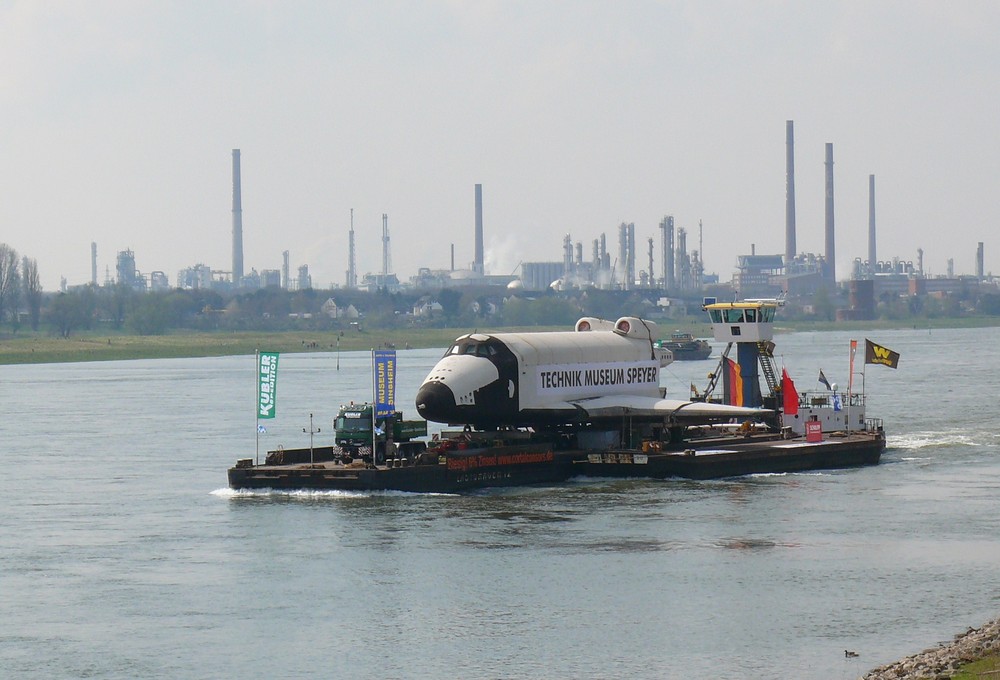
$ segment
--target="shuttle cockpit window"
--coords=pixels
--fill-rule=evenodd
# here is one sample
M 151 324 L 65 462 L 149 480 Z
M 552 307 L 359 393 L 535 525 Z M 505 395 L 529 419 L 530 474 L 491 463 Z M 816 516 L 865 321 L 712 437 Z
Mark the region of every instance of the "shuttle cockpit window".
M 745 318 L 747 322 L 752 323 L 756 323 L 757 319 L 757 310 L 753 309 L 746 309 L 745 312 Z
M 445 355 L 462 355 L 484 357 L 489 358 L 497 355 L 498 351 L 495 347 L 487 342 L 467 341 L 462 341 L 451 346 Z

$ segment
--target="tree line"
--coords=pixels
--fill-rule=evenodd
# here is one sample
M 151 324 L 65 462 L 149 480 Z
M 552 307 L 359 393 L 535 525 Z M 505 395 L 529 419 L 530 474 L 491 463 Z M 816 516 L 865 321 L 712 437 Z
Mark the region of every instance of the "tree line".
M 11 246 L 0 242 L 0 328 L 16 334 L 24 327 L 67 337 L 75 333 L 100 332 L 157 335 L 176 330 L 210 331 L 240 331 L 339 330 L 358 322 L 367 330 L 413 327 L 571 326 L 581 316 L 615 319 L 625 314 L 656 318 L 664 313 L 656 307 L 656 291 L 610 291 L 594 289 L 561 292 L 515 293 L 499 287 L 446 288 L 434 291 L 371 292 L 347 289 L 290 291 L 274 288 L 225 292 L 209 289 L 177 289 L 155 292 L 140 292 L 121 284 L 76 286 L 64 292 L 44 293 L 40 284 L 37 261 L 20 255 Z M 971 314 L 1000 316 L 1000 295 L 985 293 L 974 296 L 966 294 L 941 298 L 889 296 L 879 300 L 877 315 L 887 319 L 955 317 Z M 845 302 L 821 290 L 809 304 L 788 305 L 781 316 L 789 320 L 832 320 L 837 307 Z M 687 302 L 688 320 L 700 318 L 700 294 Z M 341 313 L 337 319 L 323 313 L 323 303 L 332 297 Z M 414 310 L 427 302 L 435 302 L 430 314 L 416 314 Z M 343 311 L 353 307 L 362 317 L 344 317 Z
M 6 322 L 15 330 L 20 326 L 22 318 L 21 311 L 23 306 L 26 312 L 27 320 L 32 330 L 38 331 L 41 321 L 41 313 L 43 296 L 36 259 L 27 257 L 20 258 L 16 250 L 5 243 L 0 243 L 0 325 Z

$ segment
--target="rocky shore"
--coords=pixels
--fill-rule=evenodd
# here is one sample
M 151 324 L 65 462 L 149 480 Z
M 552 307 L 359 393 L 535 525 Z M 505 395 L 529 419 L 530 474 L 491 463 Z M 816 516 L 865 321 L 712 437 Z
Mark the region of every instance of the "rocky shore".
M 970 628 L 967 632 L 957 635 L 953 641 L 877 668 L 865 674 L 861 680 L 907 680 L 951 678 L 962 665 L 992 655 L 1000 654 L 1000 619 L 996 619 L 979 628 Z

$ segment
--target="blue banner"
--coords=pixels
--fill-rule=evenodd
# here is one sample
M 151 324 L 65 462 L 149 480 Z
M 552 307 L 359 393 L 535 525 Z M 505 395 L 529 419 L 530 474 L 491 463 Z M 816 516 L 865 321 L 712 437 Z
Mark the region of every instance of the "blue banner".
M 374 419 L 390 416 L 395 412 L 394 398 L 395 386 L 396 350 L 373 350 L 373 380 L 374 402 Z

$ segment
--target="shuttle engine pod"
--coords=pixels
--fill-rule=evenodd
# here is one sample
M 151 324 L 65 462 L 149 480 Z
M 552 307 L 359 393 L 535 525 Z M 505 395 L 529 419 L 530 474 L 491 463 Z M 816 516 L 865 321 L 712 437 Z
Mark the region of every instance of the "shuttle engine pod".
M 681 416 L 705 421 L 763 414 L 760 410 L 664 399 L 660 387 L 660 369 L 673 361 L 669 351 L 655 346 L 656 324 L 634 317 L 623 317 L 615 322 L 587 317 L 578 320 L 574 331 L 558 332 L 473 334 L 459 337 L 428 375 L 416 394 L 417 412 L 427 420 L 452 424 L 467 424 L 482 428 L 580 422 L 624 415 L 655 417 Z

